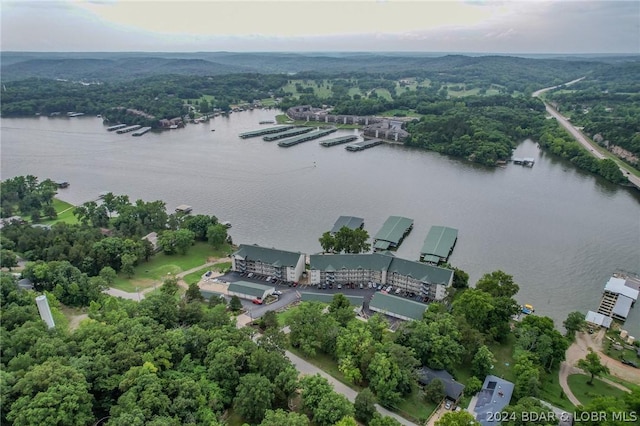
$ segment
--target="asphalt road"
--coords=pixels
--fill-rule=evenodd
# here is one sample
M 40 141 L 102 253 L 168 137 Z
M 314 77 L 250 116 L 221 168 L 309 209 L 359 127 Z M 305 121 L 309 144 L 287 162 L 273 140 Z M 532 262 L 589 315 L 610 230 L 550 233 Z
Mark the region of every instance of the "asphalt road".
M 581 131 L 571 124 L 569 120 L 561 114 L 549 104 L 543 101 L 547 112 L 557 120 L 570 134 L 594 156 L 599 159 L 607 158 L 605 155 L 598 151 L 594 145 Z M 619 167 L 623 175 L 626 176 L 631 184 L 635 185 L 636 188 L 640 189 L 640 177 L 634 175 L 630 173 L 623 167 Z M 538 98 L 540 94 L 558 87 L 560 86 L 553 86 L 536 91 L 531 95 Z M 584 79 L 583 77 L 564 84 L 565 87 Z

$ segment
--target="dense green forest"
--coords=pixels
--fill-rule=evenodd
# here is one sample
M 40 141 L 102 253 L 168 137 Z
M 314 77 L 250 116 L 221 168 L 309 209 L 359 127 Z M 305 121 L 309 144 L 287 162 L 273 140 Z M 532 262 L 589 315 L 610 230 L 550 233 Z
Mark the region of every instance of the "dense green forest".
M 493 96 L 491 97 L 474 97 L 436 102 L 419 108 L 424 114 L 418 122 L 409 123 L 407 129 L 411 135 L 406 145 L 418 146 L 488 165 L 494 165 L 511 157 L 511 152 L 522 139 L 529 137 L 535 137 L 539 134 L 544 122 L 544 105 L 538 99 L 506 96 Z

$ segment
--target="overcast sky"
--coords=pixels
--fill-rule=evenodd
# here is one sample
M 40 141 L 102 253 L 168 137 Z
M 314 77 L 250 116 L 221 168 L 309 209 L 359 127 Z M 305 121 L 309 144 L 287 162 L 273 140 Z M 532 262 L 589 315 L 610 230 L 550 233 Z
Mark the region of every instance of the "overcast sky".
M 59 0 L 29 1 L 1 1 L 1 47 L 3 51 L 337 51 L 413 51 L 436 52 L 527 53 L 640 53 L 640 1 L 549 1 L 539 0 L 499 1 L 351 0 L 227 1 L 105 0 L 83 1 Z

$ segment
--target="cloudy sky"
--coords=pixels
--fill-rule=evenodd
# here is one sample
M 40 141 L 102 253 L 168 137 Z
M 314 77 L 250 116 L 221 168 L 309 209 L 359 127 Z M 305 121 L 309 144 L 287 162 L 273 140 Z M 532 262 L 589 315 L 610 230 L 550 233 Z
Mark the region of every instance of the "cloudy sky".
M 640 53 L 640 1 L 515 0 L 510 1 L 452 0 L 350 0 L 227 1 L 107 0 L 80 1 L 64 0 L 0 0 L 1 30 L 0 46 L 3 51 L 320 51 L 414 51 L 437 52 L 522 53 Z

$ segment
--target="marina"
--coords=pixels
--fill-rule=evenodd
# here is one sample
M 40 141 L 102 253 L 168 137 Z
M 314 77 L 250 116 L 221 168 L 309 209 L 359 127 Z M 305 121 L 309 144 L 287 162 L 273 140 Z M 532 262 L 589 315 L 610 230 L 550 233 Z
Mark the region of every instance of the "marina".
M 277 146 L 284 147 L 289 147 L 301 143 L 319 138 L 330 134 L 337 131 L 336 127 L 330 129 L 326 129 L 314 131 L 300 136 L 289 139 L 284 140 L 279 142 Z
M 234 223 L 230 231 L 234 242 L 247 242 L 314 254 L 322 249 L 317 238 L 330 229 L 340 214 L 362 217 L 372 238 L 392 213 L 414 219 L 414 228 L 397 249 L 397 257 L 416 260 L 430 226 L 440 224 L 464 230 L 464 244 L 456 245 L 448 262 L 470 274 L 470 282 L 475 282 L 485 273 L 500 269 L 513 276 L 521 288 L 515 299 L 521 304 L 533 304 L 536 315 L 549 316 L 560 326 L 569 312 L 597 310 L 605 284 L 615 268 L 638 274 L 638 211 L 640 195 L 637 190 L 617 186 L 572 168 L 571 163 L 538 151 L 534 141 L 521 141 L 513 157 L 535 157 L 535 167 L 524 170 L 517 166 L 494 169 L 479 166 L 430 151 L 386 143 L 359 156 L 341 149 L 322 149 L 317 145 L 325 139 L 357 134 L 351 129 L 342 129 L 326 138 L 298 145 L 295 149 L 276 149 L 268 143 L 245 143 L 237 134 L 257 129 L 259 120 L 273 119 L 273 111 L 256 110 L 213 119 L 210 128 L 191 124 L 178 132 L 149 132 L 134 142 L 108 131 L 100 118 L 88 116 L 54 121 L 46 117 L 2 119 L 2 177 L 32 174 L 74 182 L 59 193 L 60 198 L 75 205 L 98 198 L 99 191 L 127 194 L 131 200 L 165 200 L 170 213 L 180 204 L 194 201 L 194 212 L 211 214 Z M 625 326 L 631 335 L 640 336 L 640 308 L 631 310 Z M 205 156 L 215 167 L 199 166 Z M 428 184 L 429 190 L 416 190 L 416 186 Z M 374 171 L 394 171 L 392 180 L 389 174 Z M 55 161 L 41 161 L 44 156 Z
M 282 125 L 284 126 L 279 126 L 268 128 L 251 131 L 242 133 L 239 134 L 239 137 L 243 139 L 256 137 L 263 136 L 269 134 L 281 132 L 295 128 L 294 126 L 288 125 Z
M 411 231 L 413 227 L 413 219 L 397 216 L 390 216 L 385 222 L 382 227 L 375 236 L 373 247 L 374 251 L 392 250 L 397 249 L 404 239 Z
M 133 136 L 141 136 L 143 135 L 152 129 L 151 127 L 143 127 L 138 130 L 133 132 L 132 135 Z
M 134 131 L 139 129 L 142 127 L 139 125 L 134 125 L 126 127 L 116 130 L 116 133 L 121 134 L 122 134 Z
M 114 126 L 107 127 L 107 131 L 114 131 L 125 128 L 128 126 L 125 124 L 118 124 L 116 125 L 112 125 Z
M 310 132 L 314 129 L 306 126 L 302 128 L 296 128 L 282 132 L 270 135 L 264 136 L 263 139 L 264 141 L 269 142 L 290 137 L 299 135 Z
M 358 142 L 351 144 L 348 145 L 344 148 L 348 151 L 360 151 L 371 148 L 373 147 L 384 143 L 382 140 L 378 139 L 369 139 L 371 140 L 367 140 L 360 142 Z
M 347 143 L 354 141 L 358 139 L 358 136 L 354 135 L 350 135 L 352 136 L 344 136 L 325 140 L 320 142 L 320 145 L 325 147 L 329 147 L 342 144 Z
M 420 252 L 420 260 L 427 263 L 437 264 L 447 261 L 452 252 L 457 240 L 458 231 L 457 229 L 441 226 L 432 226 L 429 231 L 424 241 L 423 247 Z

